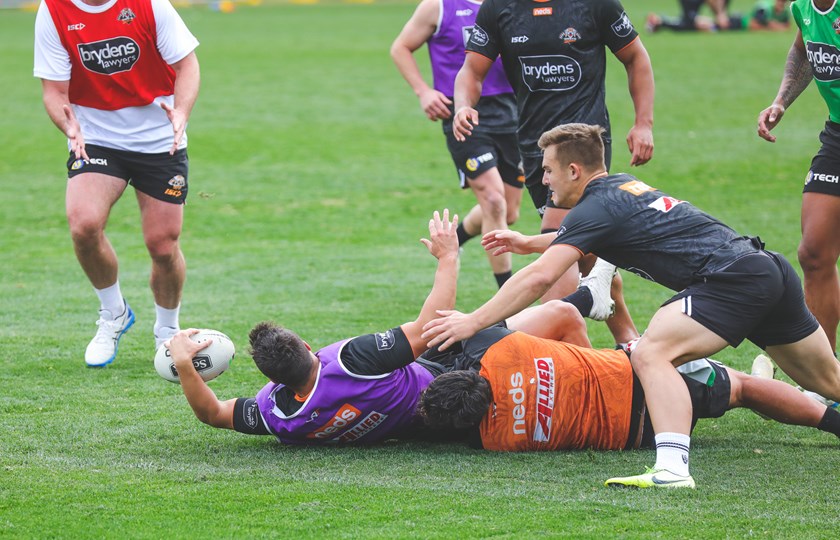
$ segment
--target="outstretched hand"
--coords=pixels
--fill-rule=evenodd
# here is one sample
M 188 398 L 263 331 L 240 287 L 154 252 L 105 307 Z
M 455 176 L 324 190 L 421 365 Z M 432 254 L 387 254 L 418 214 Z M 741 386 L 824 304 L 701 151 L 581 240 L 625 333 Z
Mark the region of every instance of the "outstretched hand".
M 64 127 L 64 131 L 70 143 L 70 151 L 72 151 L 77 159 L 89 160 L 85 147 L 84 137 L 79 123 L 71 106 L 64 104 L 63 109 L 65 118 Z
M 532 253 L 526 249 L 525 245 L 527 237 L 519 232 L 507 229 L 502 230 L 496 230 L 486 233 L 482 238 L 481 243 L 485 250 L 492 253 L 495 256 L 501 255 L 505 253 L 526 254 Z
M 432 218 L 429 222 L 429 233 L 430 239 L 422 238 L 420 241 L 426 246 L 430 253 L 439 260 L 447 256 L 451 256 L 457 258 L 459 250 L 458 240 L 456 231 L 458 223 L 458 217 L 456 213 L 450 222 L 449 209 L 444 209 L 442 219 L 439 212 L 435 211 Z
M 187 116 L 180 110 L 171 106 L 164 102 L 160 103 L 161 108 L 165 111 L 173 127 L 173 135 L 174 133 L 173 143 L 168 154 L 173 155 L 177 150 L 183 137 L 187 123 Z

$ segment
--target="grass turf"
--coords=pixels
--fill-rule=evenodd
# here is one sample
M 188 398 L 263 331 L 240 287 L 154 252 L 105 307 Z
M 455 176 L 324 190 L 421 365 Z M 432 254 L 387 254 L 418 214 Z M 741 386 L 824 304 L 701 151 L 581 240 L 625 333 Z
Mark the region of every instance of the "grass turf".
M 837 439 L 819 432 L 767 423 L 742 410 L 700 424 L 693 439 L 692 469 L 700 487 L 694 492 L 637 492 L 602 488 L 605 477 L 639 471 L 654 460 L 652 451 L 493 455 L 456 446 L 418 443 L 385 444 L 372 449 L 284 448 L 272 440 L 213 430 L 196 421 L 178 388 L 155 376 L 152 366 L 152 299 L 147 287 L 148 261 L 130 191 L 112 212 L 108 233 L 120 256 L 122 288 L 139 317 L 113 365 L 100 371 L 83 368 L 82 352 L 94 329 L 95 299 L 73 255 L 63 213 L 65 146 L 41 108 L 39 84 L 31 76 L 32 13 L 5 11 L 0 19 L 0 89 L 5 97 L 0 174 L 3 197 L 0 275 L 0 537 L 258 537 L 282 535 L 345 537 L 520 537 L 729 538 L 833 538 L 840 527 L 835 494 Z M 202 92 L 190 125 L 191 187 L 183 244 L 189 267 L 181 323 L 226 331 L 241 349 L 232 369 L 211 385 L 221 398 L 252 395 L 264 382 L 244 350 L 248 328 L 261 319 L 274 319 L 296 330 L 315 346 L 412 320 L 430 285 L 434 263 L 419 243 L 431 210 L 446 206 L 465 214 L 474 199 L 459 190 L 438 126 L 425 121 L 413 96 L 392 66 L 386 50 L 413 8 L 412 4 L 241 7 L 227 15 L 200 8 L 182 10 L 184 19 L 201 41 Z M 637 172 L 643 180 L 713 213 L 745 234 L 756 234 L 793 260 L 798 239 L 799 193 L 826 112 L 813 87 L 796 102 L 778 129 L 779 143 L 770 146 L 755 136 L 755 118 L 774 96 L 793 34 L 674 35 L 643 35 L 654 63 L 657 82 L 655 159 Z M 613 171 L 625 170 L 629 157 L 622 141 L 633 119 L 622 68 L 610 60 L 608 95 L 615 139 Z M 491 296 L 496 286 L 478 246 L 467 244 L 460 281 L 459 308 L 470 310 Z M 660 287 L 626 275 L 626 296 L 640 329 L 669 293 Z M 671 2 L 652 0 L 626 4 L 639 27 L 647 10 L 677 11 Z M 756 348 L 746 345 L 719 355 L 735 367 L 747 370 Z M 595 346 L 612 346 L 603 324 L 590 325 Z M 524 205 L 518 230 L 536 231 L 537 217 Z

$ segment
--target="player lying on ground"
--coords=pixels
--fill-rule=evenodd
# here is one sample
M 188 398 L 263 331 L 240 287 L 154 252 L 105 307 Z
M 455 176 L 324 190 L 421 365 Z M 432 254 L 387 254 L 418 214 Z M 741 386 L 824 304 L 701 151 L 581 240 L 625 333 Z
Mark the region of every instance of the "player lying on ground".
M 313 353 L 306 342 L 292 332 L 271 323 L 260 323 L 249 333 L 252 355 L 257 366 L 271 381 L 255 397 L 220 401 L 194 369 L 191 359 L 208 344 L 197 344 L 188 338 L 197 330 L 180 331 L 169 343 L 171 356 L 179 373 L 183 390 L 196 416 L 209 425 L 250 434 L 275 435 L 281 442 L 292 444 L 350 443 L 355 442 L 371 443 L 418 427 L 423 422 L 415 422 L 418 397 L 434 376 L 451 367 L 424 360 L 414 361 L 426 348 L 420 337 L 422 326 L 433 318 L 437 309 L 450 309 L 455 302 L 458 246 L 456 231 L 457 217 L 450 222 L 445 210 L 442 220 L 436 212 L 429 225 L 430 239 L 423 241 L 438 261 L 434 285 L 416 320 L 383 332 L 342 340 Z M 574 304 L 554 300 L 508 320 L 510 327 L 588 346 L 585 323 Z M 601 288 L 588 296 L 590 307 L 595 296 L 598 302 L 608 302 L 612 267 L 597 282 Z M 587 296 L 588 291 L 579 291 L 578 296 Z
M 444 349 L 519 311 L 538 298 L 584 254 L 593 253 L 614 264 L 678 292 L 658 309 L 630 357 L 634 371 L 642 384 L 656 433 L 657 457 L 653 472 L 607 480 L 612 485 L 679 481 L 682 486 L 694 486 L 688 467 L 692 410 L 691 396 L 675 366 L 714 354 L 728 345 L 737 346 L 746 338 L 764 350 L 794 380 L 806 388 L 836 401 L 840 400 L 840 365 L 834 355 L 826 335 L 806 306 L 800 280 L 790 263 L 780 254 L 767 250 L 759 239 L 744 236 L 687 202 L 670 196 L 627 174 L 608 175 L 604 162 L 603 129 L 597 126 L 567 123 L 542 135 L 544 182 L 551 187 L 556 204 L 572 208 L 558 233 L 527 237 L 509 230 L 485 235 L 483 243 L 495 252 L 543 253 L 538 259 L 516 273 L 492 299 L 470 314 L 444 312 L 445 317 L 428 324 L 423 337 Z
M 621 350 L 596 350 L 536 337 L 497 326 L 483 330 L 463 342 L 451 354 L 463 370 L 446 372 L 433 380 L 420 400 L 420 411 L 428 425 L 437 429 L 461 429 L 470 432 L 469 439 L 474 446 L 496 451 L 538 451 L 584 449 L 613 450 L 654 447 L 654 434 L 645 404 L 645 396 L 638 379 L 633 373 L 628 354 Z M 745 407 L 783 423 L 813 427 L 840 436 L 840 412 L 822 405 L 785 382 L 748 375 L 702 358 L 677 368 L 689 391 L 693 410 L 692 429 L 698 418 L 715 418 L 734 408 Z

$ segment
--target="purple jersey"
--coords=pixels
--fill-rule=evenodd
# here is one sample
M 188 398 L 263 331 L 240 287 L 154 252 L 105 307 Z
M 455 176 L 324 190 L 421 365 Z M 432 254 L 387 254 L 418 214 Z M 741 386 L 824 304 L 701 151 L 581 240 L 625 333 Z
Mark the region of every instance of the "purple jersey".
M 454 94 L 454 84 L 456 76 L 464 62 L 466 44 L 469 40 L 481 2 L 470 0 L 440 0 L 440 14 L 436 32 L 427 41 L 431 62 L 435 89 L 451 98 Z M 513 91 L 505 75 L 500 58 L 497 58 L 485 78 L 482 89 L 482 95 L 486 96 L 512 93 Z
M 320 365 L 315 385 L 307 399 L 297 411 L 287 416 L 275 403 L 275 393 L 285 387 L 281 384 L 269 383 L 258 394 L 256 399 L 260 414 L 269 430 L 284 444 L 319 444 L 370 443 L 378 441 L 397 431 L 408 427 L 414 422 L 417 400 L 434 377 L 428 370 L 415 363 L 383 375 L 367 376 L 353 374 L 346 369 L 340 359 L 341 351 L 350 339 L 330 345 L 316 352 Z

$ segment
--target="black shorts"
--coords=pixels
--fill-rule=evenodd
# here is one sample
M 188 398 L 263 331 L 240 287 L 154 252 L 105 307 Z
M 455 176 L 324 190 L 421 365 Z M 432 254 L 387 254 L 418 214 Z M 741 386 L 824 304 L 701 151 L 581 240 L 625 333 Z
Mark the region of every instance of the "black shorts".
M 712 368 L 714 374 L 704 383 L 681 373 L 681 375 L 688 389 L 693 409 L 692 418 L 692 431 L 699 418 L 717 418 L 722 416 L 729 408 L 731 393 L 731 381 L 725 367 L 716 361 L 709 360 L 709 364 Z M 655 448 L 655 435 L 650 417 L 645 408 L 642 408 L 644 416 L 640 448 Z M 637 395 L 642 389 L 634 372 L 634 407 L 637 402 Z M 631 435 L 639 432 L 633 431 L 631 425 Z M 644 397 L 642 392 L 642 405 Z
M 549 187 L 542 183 L 544 173 L 542 163 L 543 156 L 542 152 L 537 153 L 531 152 L 527 152 L 521 148 L 522 161 L 525 177 L 525 185 L 528 189 L 529 194 L 535 207 L 541 216 L 543 215 L 546 208 L 558 208 L 551 200 Z M 607 169 L 609 171 L 611 160 L 611 140 L 604 140 L 605 150 L 605 161 Z
M 476 131 L 463 142 L 457 141 L 451 131 L 445 130 L 446 144 L 457 170 L 461 188 L 465 189 L 469 187 L 468 180 L 473 180 L 483 173 L 493 168 L 497 168 L 504 183 L 522 189 L 524 185 L 524 176 L 522 169 L 517 138 L 515 133 L 492 133 Z
M 811 166 L 805 181 L 803 192 L 823 193 L 840 197 L 840 124 L 831 121 L 827 121 L 824 129 L 819 136 L 822 146 L 812 161 Z
M 794 269 L 786 259 L 777 253 L 762 250 L 742 257 L 728 266 L 705 277 L 674 296 L 663 305 L 676 301 L 682 301 L 682 311 L 736 348 L 745 338 L 764 349 L 768 346 L 794 343 L 812 334 L 819 326 L 815 318 L 807 308 L 800 280 Z
M 188 191 L 188 158 L 186 149 L 177 150 L 172 156 L 167 152 L 150 154 L 113 149 L 89 144 L 85 148 L 90 160 L 76 159 L 74 153 L 70 152 L 67 164 L 69 178 L 85 173 L 99 173 L 123 179 L 137 190 L 158 200 L 175 204 L 184 204 Z

